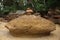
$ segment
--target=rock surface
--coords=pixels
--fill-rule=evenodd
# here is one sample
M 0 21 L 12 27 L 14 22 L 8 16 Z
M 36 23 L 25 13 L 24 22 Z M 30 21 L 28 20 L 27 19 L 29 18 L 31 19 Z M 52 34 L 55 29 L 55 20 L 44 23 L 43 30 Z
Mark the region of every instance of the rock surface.
M 50 21 L 39 16 L 29 15 L 22 15 L 24 16 L 20 16 L 20 17 L 13 20 L 8 23 L 5 27 L 7 27 L 11 33 L 16 34 L 36 34 L 45 33 L 49 33 L 54 30 L 56 29 L 56 27 L 54 23 Z
M 41 35 L 42 36 L 38 35 L 33 36 L 35 35 L 33 35 L 29 36 L 31 35 L 27 36 L 28 35 L 22 35 L 19 37 L 12 36 L 9 32 L 9 30 L 5 28 L 5 25 L 8 24 L 4 22 L 0 22 L 0 40 L 60 40 L 60 25 L 57 25 L 56 23 L 56 30 L 54 31 L 49 35 L 45 36 Z

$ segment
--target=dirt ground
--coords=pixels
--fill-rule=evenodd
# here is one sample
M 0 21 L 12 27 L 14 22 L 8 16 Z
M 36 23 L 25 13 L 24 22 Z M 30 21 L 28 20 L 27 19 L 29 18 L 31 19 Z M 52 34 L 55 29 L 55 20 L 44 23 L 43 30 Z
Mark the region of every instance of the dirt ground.
M 60 40 L 60 26 L 56 24 L 56 30 L 54 31 L 49 35 L 44 35 L 46 36 L 40 35 L 29 35 L 31 36 L 22 35 L 19 37 L 15 37 L 10 34 L 8 29 L 5 28 L 6 23 L 2 22 L 0 22 L 0 40 Z

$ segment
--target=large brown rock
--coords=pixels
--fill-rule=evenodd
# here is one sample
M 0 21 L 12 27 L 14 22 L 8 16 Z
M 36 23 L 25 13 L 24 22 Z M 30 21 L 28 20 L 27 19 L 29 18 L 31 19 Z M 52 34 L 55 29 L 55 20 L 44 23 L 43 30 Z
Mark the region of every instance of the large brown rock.
M 20 16 L 20 17 L 13 20 L 9 22 L 6 26 L 9 30 L 11 33 L 16 34 L 36 34 L 45 33 L 49 33 L 54 30 L 56 29 L 55 24 L 52 22 L 39 16 L 29 15 L 22 15 L 24 16 Z

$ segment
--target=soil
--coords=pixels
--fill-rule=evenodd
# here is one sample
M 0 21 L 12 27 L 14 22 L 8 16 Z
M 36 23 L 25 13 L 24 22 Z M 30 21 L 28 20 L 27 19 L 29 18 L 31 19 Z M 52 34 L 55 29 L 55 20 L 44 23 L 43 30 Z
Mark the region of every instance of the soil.
M 54 31 L 49 35 L 22 35 L 19 37 L 12 36 L 9 32 L 9 30 L 5 28 L 5 25 L 8 24 L 4 22 L 0 22 L 0 40 L 60 40 L 60 26 L 56 24 L 56 30 Z

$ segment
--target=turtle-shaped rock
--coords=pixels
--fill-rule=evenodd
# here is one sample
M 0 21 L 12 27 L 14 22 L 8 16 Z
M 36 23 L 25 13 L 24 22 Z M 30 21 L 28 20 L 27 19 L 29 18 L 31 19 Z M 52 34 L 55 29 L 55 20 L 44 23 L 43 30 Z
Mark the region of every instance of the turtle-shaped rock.
M 10 33 L 17 34 L 36 34 L 45 33 L 49 33 L 54 30 L 56 29 L 56 27 L 54 23 L 50 21 L 39 16 L 31 15 L 24 15 L 22 16 L 21 16 L 13 20 L 12 19 L 9 23 L 8 21 L 8 24 L 5 26 L 9 29 Z

